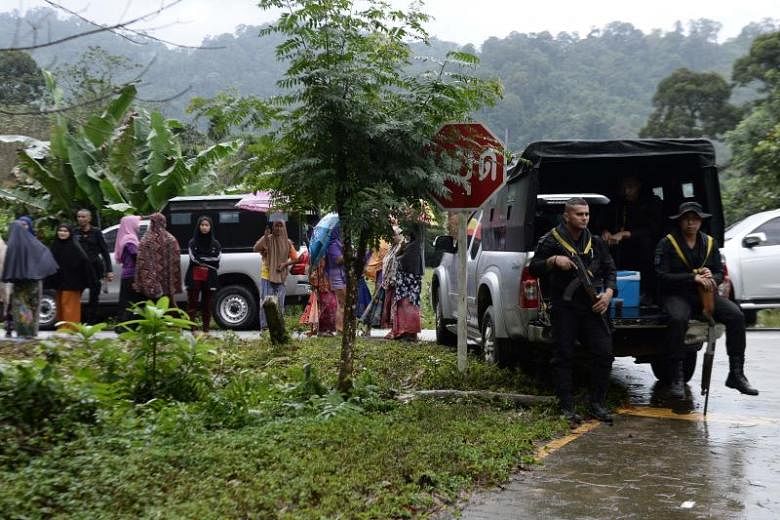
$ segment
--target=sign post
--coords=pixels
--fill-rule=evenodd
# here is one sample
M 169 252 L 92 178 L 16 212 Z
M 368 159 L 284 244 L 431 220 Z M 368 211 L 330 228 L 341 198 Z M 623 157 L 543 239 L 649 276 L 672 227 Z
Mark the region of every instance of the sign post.
M 458 212 L 458 221 L 457 249 L 458 255 L 457 358 L 458 370 L 463 373 L 467 367 L 467 257 L 468 240 L 467 227 L 470 212 L 477 209 L 486 201 L 504 184 L 506 176 L 502 142 L 482 123 L 451 123 L 443 126 L 436 135 L 435 140 L 440 154 L 448 154 L 459 158 L 461 182 L 453 181 L 444 182 L 449 191 L 449 197 L 435 197 L 443 210 Z

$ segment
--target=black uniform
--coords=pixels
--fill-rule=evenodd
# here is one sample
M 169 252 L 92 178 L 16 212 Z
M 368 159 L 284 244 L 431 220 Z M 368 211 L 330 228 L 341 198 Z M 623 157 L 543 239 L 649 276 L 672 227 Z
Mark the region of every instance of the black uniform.
M 627 231 L 631 232 L 631 237 L 620 241 L 617 245 L 610 247 L 611 252 L 619 269 L 638 270 L 641 274 L 641 292 L 654 299 L 655 285 L 655 275 L 653 263 L 653 251 L 660 237 L 663 222 L 661 201 L 655 194 L 641 194 L 639 200 L 634 201 L 620 200 L 608 207 L 600 229 L 607 229 L 613 234 L 622 231 Z
M 542 278 L 543 293 L 551 296 L 551 318 L 556 349 L 553 361 L 557 394 L 563 410 L 571 410 L 573 406 L 572 385 L 572 363 L 575 341 L 578 339 L 589 348 L 591 356 L 591 370 L 590 393 L 591 403 L 602 403 L 606 394 L 613 359 L 611 334 L 603 317 L 593 312 L 592 307 L 593 303 L 579 282 L 575 270 L 564 271 L 547 265 L 546 260 L 554 255 L 571 256 L 572 248 L 580 257 L 589 271 L 595 287 L 603 290 L 610 288 L 617 294 L 615 266 L 606 244 L 598 237 L 593 236 L 585 229 L 577 242 L 573 240 L 563 225 L 559 225 L 540 239 L 529 268 L 533 275 Z M 568 248 L 557 238 L 556 234 L 567 244 Z
M 715 282 L 719 285 L 723 280 L 723 269 L 720 253 L 714 239 L 699 231 L 694 248 L 688 247 L 680 231 L 672 231 L 671 235 L 685 258 L 684 263 L 668 234 L 657 243 L 655 258 L 655 267 L 660 287 L 662 305 L 669 318 L 666 346 L 671 361 L 681 361 L 684 356 L 684 340 L 689 321 L 693 315 L 701 315 L 702 305 L 696 286 L 694 269 L 705 267 L 709 269 Z M 744 317 L 739 307 L 733 302 L 716 294 L 713 318 L 726 326 L 726 348 L 729 356 L 743 357 L 746 343 Z
M 90 294 L 87 306 L 85 310 L 85 322 L 93 322 L 96 318 L 97 308 L 101 286 L 101 279 L 105 277 L 107 273 L 112 272 L 112 264 L 108 249 L 101 230 L 90 225 L 90 229 L 86 232 L 77 227 L 74 231 L 74 238 L 79 244 L 86 254 L 90 261 L 94 273 L 93 282 L 89 288 Z

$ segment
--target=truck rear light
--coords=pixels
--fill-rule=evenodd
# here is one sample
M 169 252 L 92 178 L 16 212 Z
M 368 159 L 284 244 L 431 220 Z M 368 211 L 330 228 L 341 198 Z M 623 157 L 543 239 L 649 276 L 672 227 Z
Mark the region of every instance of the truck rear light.
M 538 309 L 539 305 L 539 300 L 540 290 L 538 280 L 537 278 L 530 274 L 528 267 L 525 267 L 522 272 L 520 284 L 520 292 L 519 299 L 520 307 L 526 309 Z

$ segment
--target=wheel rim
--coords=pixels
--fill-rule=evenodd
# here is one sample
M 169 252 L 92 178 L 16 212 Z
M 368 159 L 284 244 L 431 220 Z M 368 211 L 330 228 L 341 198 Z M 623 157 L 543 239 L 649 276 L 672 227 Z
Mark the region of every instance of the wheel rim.
M 224 298 L 219 302 L 218 311 L 220 317 L 226 326 L 236 326 L 242 324 L 247 320 L 249 311 L 249 305 L 244 297 L 234 294 Z
M 39 317 L 39 324 L 49 324 L 53 322 L 56 318 L 56 304 L 54 300 L 50 297 L 44 296 L 41 300 L 40 304 Z
M 485 361 L 489 363 L 495 363 L 495 334 L 494 327 L 491 320 L 487 319 L 484 327 L 483 336 L 483 346 Z

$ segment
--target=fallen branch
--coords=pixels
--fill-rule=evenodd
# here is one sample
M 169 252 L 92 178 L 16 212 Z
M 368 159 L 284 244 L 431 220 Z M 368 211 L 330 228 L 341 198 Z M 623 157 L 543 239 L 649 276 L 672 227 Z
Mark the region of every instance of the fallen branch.
M 395 399 L 404 402 L 408 402 L 414 399 L 422 397 L 448 398 L 453 397 L 461 398 L 465 397 L 474 398 L 478 398 L 490 400 L 495 399 L 503 399 L 512 401 L 519 405 L 525 406 L 546 405 L 556 404 L 556 398 L 553 396 L 543 396 L 509 393 L 505 393 L 482 390 L 472 390 L 466 391 L 462 390 L 442 389 L 437 390 L 422 390 L 400 394 Z

